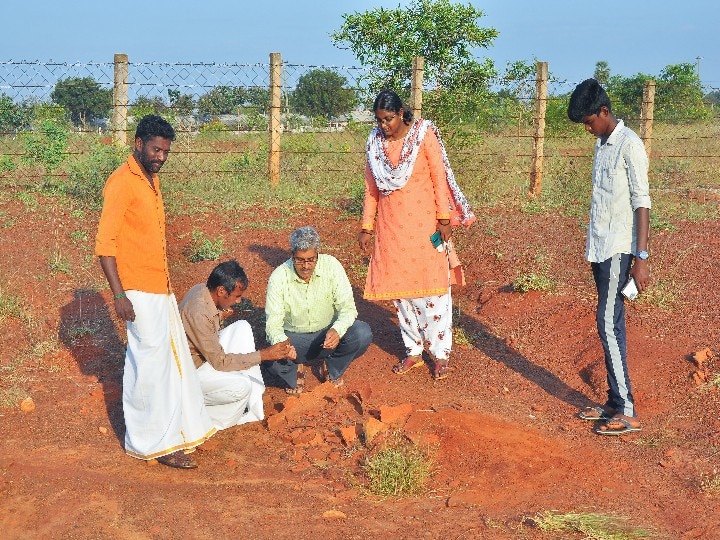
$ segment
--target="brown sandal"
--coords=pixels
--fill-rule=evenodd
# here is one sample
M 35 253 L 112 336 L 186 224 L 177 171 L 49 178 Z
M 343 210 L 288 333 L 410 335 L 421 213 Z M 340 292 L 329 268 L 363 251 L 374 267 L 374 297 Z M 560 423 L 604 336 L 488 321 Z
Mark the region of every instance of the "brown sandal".
M 158 457 L 157 460 L 160 463 L 170 467 L 182 469 L 193 469 L 198 467 L 197 463 L 181 449 L 170 454 Z
M 410 371 L 411 369 L 419 367 L 423 367 L 425 363 L 421 356 L 408 356 L 402 360 L 397 363 L 392 369 L 393 373 L 398 374 L 404 374 Z
M 320 368 L 320 376 L 321 382 L 330 382 L 334 387 L 338 388 L 344 386 L 344 381 L 342 377 L 334 380 L 330 378 L 328 369 L 326 364 L 324 362 Z
M 439 380 L 447 378 L 449 374 L 448 360 L 439 360 L 435 362 L 433 372 L 433 380 Z
M 297 373 L 296 386 L 293 388 L 286 388 L 285 393 L 292 396 L 298 396 L 303 393 L 305 384 L 305 368 L 304 364 L 299 364 Z

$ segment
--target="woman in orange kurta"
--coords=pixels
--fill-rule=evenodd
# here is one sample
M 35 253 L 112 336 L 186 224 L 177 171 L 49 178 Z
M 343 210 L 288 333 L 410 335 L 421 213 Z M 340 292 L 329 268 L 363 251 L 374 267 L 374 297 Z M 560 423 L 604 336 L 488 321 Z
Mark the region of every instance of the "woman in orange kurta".
M 475 219 L 455 181 L 437 130 L 431 122 L 420 119 L 413 121 L 412 114 L 393 91 L 384 91 L 377 96 L 373 108 L 378 125 L 369 136 L 367 147 L 366 184 L 362 228 L 359 237 L 360 249 L 368 251 L 374 231 L 375 239 L 363 298 L 378 300 L 394 300 L 407 356 L 392 368 L 395 373 L 402 374 L 415 367 L 423 366 L 422 352 L 426 347 L 435 359 L 433 374 L 437 380 L 448 375 L 448 359 L 452 344 L 452 310 L 448 253 L 452 248 L 450 241 L 452 225 L 462 222 L 468 225 Z M 437 249 L 433 244 L 431 237 L 436 231 L 440 237 Z

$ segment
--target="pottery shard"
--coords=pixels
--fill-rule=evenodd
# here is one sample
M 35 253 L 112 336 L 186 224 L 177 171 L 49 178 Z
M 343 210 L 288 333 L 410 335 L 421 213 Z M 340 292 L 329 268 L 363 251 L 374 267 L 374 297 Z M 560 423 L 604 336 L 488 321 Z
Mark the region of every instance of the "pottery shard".
M 364 426 L 364 433 L 365 443 L 369 443 L 374 439 L 377 434 L 387 430 L 388 429 L 388 425 L 376 419 L 371 417 L 366 422 Z
M 382 422 L 386 424 L 399 423 L 407 419 L 408 416 L 414 411 L 414 407 L 409 403 L 405 403 L 397 406 L 380 406 L 380 418 Z
M 29 413 L 34 411 L 36 407 L 34 401 L 31 397 L 27 397 L 20 402 L 20 410 L 26 413 Z
M 697 351 L 692 355 L 693 361 L 697 367 L 702 367 L 704 363 L 713 358 L 713 353 L 711 349 L 706 347 L 706 348 Z
M 353 444 L 357 438 L 357 429 L 355 425 L 344 427 L 339 429 L 339 433 L 342 440 L 345 445 L 349 446 Z
M 282 429 L 287 425 L 287 418 L 285 414 L 280 413 L 267 417 L 267 426 L 270 431 L 274 431 Z

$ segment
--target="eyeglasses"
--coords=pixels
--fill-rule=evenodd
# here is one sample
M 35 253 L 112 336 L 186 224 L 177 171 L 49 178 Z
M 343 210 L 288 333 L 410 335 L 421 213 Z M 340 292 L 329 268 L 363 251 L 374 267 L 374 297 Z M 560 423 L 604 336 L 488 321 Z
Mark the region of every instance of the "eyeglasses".
M 318 259 L 317 256 L 305 259 L 296 257 L 293 257 L 293 261 L 298 265 L 302 265 L 311 264 L 309 265 L 316 263 Z
M 396 117 L 398 115 L 393 115 L 383 119 L 379 118 L 376 117 L 375 119 L 378 124 L 388 124 L 393 121 Z

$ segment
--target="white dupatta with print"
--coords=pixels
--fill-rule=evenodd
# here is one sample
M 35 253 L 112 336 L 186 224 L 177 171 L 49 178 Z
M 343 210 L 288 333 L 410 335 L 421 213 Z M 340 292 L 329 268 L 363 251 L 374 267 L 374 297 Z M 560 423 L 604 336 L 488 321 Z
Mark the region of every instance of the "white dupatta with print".
M 467 200 L 456 181 L 448 159 L 447 154 L 438 129 L 431 121 L 423 119 L 416 119 L 404 139 L 400 157 L 398 164 L 394 166 L 390 160 L 387 149 L 387 141 L 382 131 L 377 128 L 373 129 L 368 139 L 366 147 L 367 160 L 369 167 L 380 193 L 386 196 L 396 190 L 403 188 L 411 176 L 420 147 L 429 128 L 434 132 L 439 142 L 447 183 L 453 198 L 449 203 L 451 216 L 451 224 L 456 225 L 461 224 L 468 228 L 476 219 Z

